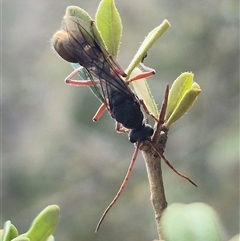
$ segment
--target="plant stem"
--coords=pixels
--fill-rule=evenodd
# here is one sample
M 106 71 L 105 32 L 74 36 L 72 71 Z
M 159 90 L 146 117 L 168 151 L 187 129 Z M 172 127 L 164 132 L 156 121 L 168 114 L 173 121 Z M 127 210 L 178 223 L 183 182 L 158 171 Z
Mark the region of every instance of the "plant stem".
M 164 120 L 167 106 L 169 90 L 169 85 L 166 86 L 165 95 L 161 107 L 158 121 L 156 124 L 156 130 L 151 141 L 145 141 L 140 147 L 142 154 L 144 158 L 148 176 L 150 188 L 150 192 L 151 194 L 150 198 L 153 208 L 157 225 L 157 231 L 159 236 L 159 240 L 163 240 L 161 225 L 161 218 L 164 210 L 167 206 L 167 202 L 166 200 L 163 181 L 161 165 L 161 153 L 162 155 L 166 146 L 168 129 L 165 128 L 164 124 Z
M 164 187 L 163 182 L 161 164 L 161 160 L 160 156 L 154 157 L 153 153 L 152 148 L 148 148 L 148 150 L 146 150 L 142 151 L 142 152 L 147 170 L 150 188 L 150 192 L 151 194 L 150 198 L 153 208 L 157 225 L 157 231 L 159 236 L 159 240 L 163 239 L 161 231 L 161 227 L 160 222 L 164 209 L 167 207 L 167 203 L 165 195 Z M 144 149 L 145 145 L 140 149 Z

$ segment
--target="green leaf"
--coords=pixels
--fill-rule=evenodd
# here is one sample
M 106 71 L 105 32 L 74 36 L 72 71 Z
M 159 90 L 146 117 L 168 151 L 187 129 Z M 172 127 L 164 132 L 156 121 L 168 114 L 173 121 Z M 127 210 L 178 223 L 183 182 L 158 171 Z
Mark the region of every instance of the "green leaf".
M 168 101 L 168 105 L 166 115 L 166 119 L 168 119 L 176 107 L 183 97 L 186 91 L 191 88 L 193 81 L 194 75 L 186 72 L 182 74 L 174 81 L 170 90 Z
M 27 233 L 21 235 L 22 237 L 26 237 L 30 239 L 32 241 L 46 241 L 54 231 L 57 225 L 59 220 L 59 216 L 60 208 L 56 205 L 50 205 L 40 212 L 33 222 L 32 225 Z
M 92 21 L 92 19 L 90 15 L 83 9 L 77 6 L 68 6 L 66 9 L 65 15 L 64 18 L 71 17 L 75 17 L 79 19 L 84 23 L 88 23 L 87 24 L 91 21 Z
M 170 24 L 166 19 L 162 23 L 151 31 L 144 40 L 134 57 L 129 65 L 125 71 L 127 75 L 126 80 L 127 80 L 131 77 L 136 75 L 140 73 L 138 68 L 136 68 L 142 61 L 148 51 L 158 39 L 171 25 Z M 154 117 L 158 118 L 158 112 L 157 105 L 152 95 L 151 91 L 147 82 L 145 78 L 141 80 L 132 82 L 133 87 L 139 98 L 143 100 L 148 110 Z
M 135 68 L 142 60 L 146 55 L 147 52 L 158 39 L 167 29 L 171 26 L 167 19 L 162 22 L 162 23 L 151 31 L 144 40 L 134 57 L 128 67 L 126 71 L 127 76 L 126 79 L 129 79 L 129 77 L 131 73 Z
M 139 99 L 143 100 L 145 105 L 150 113 L 156 118 L 158 118 L 158 114 L 159 116 L 157 105 L 153 97 L 150 89 L 148 84 L 147 83 L 146 79 L 142 79 L 137 81 L 132 82 L 132 84 L 134 87 L 135 92 L 136 92 Z M 138 68 L 135 68 L 132 73 L 131 76 L 135 76 L 143 72 Z
M 163 33 L 170 27 L 170 23 L 166 20 L 164 20 L 161 25 L 158 26 L 151 31 L 144 40 L 125 72 L 126 72 L 127 75 L 126 80 L 127 80 L 131 77 L 136 75 L 140 73 L 138 67 L 136 70 L 136 68 L 142 61 L 145 56 L 147 52 Z M 143 100 L 148 110 L 154 117 L 158 118 L 158 109 L 155 101 L 152 95 L 151 91 L 147 82 L 145 78 L 141 80 L 132 82 L 133 87 L 139 98 Z
M 26 237 L 20 236 L 18 237 L 17 237 L 11 240 L 12 241 L 30 241 L 30 239 Z
M 183 115 L 187 113 L 188 110 L 192 107 L 201 91 L 200 87 L 197 83 L 193 82 L 194 77 L 195 76 L 191 73 L 186 72 L 186 73 L 181 74 L 173 83 L 169 93 L 168 104 L 166 112 L 165 121 L 166 127 L 169 128 L 171 124 L 172 124 L 182 117 Z
M 18 232 L 16 228 L 12 223 L 11 225 L 11 221 L 6 221 L 4 225 L 4 229 L 3 238 L 2 240 L 5 241 L 9 241 L 13 239 L 18 236 Z
M 64 18 L 76 18 L 79 23 L 93 39 L 99 43 L 100 47 L 103 46 L 104 48 L 102 49 L 104 53 L 106 47 L 103 40 L 101 35 L 94 21 L 88 13 L 83 9 L 76 6 L 70 6 L 66 8 L 66 12 Z
M 194 203 L 186 205 L 184 204 L 176 203 L 167 207 L 162 216 L 161 223 L 164 240 L 171 241 L 184 241 L 188 240 L 195 241 L 222 241 L 221 232 L 221 226 L 219 222 L 218 217 L 215 211 L 209 206 L 203 203 Z
M 122 35 L 122 28 L 121 19 L 118 11 L 113 0 L 102 0 L 99 5 L 98 9 L 96 13 L 96 24 L 99 31 L 109 52 L 113 57 L 117 59 L 121 37 Z

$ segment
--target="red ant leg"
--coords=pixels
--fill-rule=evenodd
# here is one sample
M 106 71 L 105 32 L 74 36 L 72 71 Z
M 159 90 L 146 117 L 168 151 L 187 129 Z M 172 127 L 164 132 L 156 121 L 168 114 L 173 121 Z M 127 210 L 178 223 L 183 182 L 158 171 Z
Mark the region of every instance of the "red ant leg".
M 139 149 L 139 147 L 140 143 L 138 143 L 136 148 L 133 154 L 132 159 L 131 161 L 125 177 L 116 195 L 112 201 L 108 206 L 101 217 L 99 221 L 95 230 L 96 233 L 99 229 L 102 222 L 109 211 L 116 202 L 119 197 L 120 196 L 128 181 L 131 175 L 133 168 L 134 165 L 136 160 Z
M 151 68 L 146 66 L 142 63 L 140 63 L 140 65 L 142 69 L 144 72 L 141 73 L 128 80 L 126 83 L 129 85 L 131 82 L 143 79 L 143 78 L 147 78 L 152 76 L 155 75 L 155 70 Z M 142 105 L 144 110 L 146 113 L 147 114 L 151 116 L 157 123 L 158 119 L 151 114 L 147 108 L 144 102 L 142 101 L 144 100 L 139 100 L 140 104 Z
M 147 78 L 152 76 L 156 74 L 154 73 L 156 73 L 154 69 L 151 68 L 146 66 L 142 63 L 140 63 L 140 65 L 144 72 L 141 73 L 135 76 L 127 81 L 125 82 L 128 84 L 129 84 L 134 81 L 144 79 L 142 78 Z
M 80 66 L 80 67 L 76 69 L 69 75 L 65 78 L 65 83 L 70 85 L 79 86 L 89 86 L 93 85 L 92 80 L 75 80 L 71 78 L 73 78 L 85 67 Z M 143 78 L 149 77 L 155 74 L 155 71 L 152 69 L 147 67 L 142 64 L 141 63 L 142 68 L 149 72 L 142 73 L 129 80 L 130 81 L 126 82 L 128 84 L 136 80 L 139 80 Z M 93 118 L 93 122 L 94 120 L 95 122 L 99 120 L 106 108 L 105 104 L 102 104 L 97 111 Z M 113 57 L 110 55 L 109 57 L 114 63 L 116 67 L 116 69 L 115 69 L 117 73 L 124 77 L 126 75 L 117 62 L 118 61 L 115 61 Z M 147 113 L 149 112 L 147 111 L 146 111 Z
M 143 108 L 146 114 L 150 115 L 157 123 L 158 121 L 158 119 L 150 113 L 148 109 L 147 108 L 147 107 L 144 102 L 143 100 L 139 100 L 139 101 Z
M 75 80 L 71 79 L 74 78 L 80 71 L 80 70 L 84 68 L 85 67 L 80 66 L 80 67 L 76 69 L 69 75 L 65 78 L 65 83 L 70 85 L 79 86 L 89 86 L 93 85 L 92 81 L 90 80 Z
M 103 103 L 99 108 L 93 118 L 93 120 L 94 122 L 98 121 L 106 109 L 106 105 Z
M 77 86 L 89 86 L 93 85 L 92 80 L 75 80 L 71 78 L 73 78 L 85 67 L 80 66 L 80 67 L 76 69 L 69 75 L 65 78 L 66 85 L 67 84 Z M 99 107 L 99 108 L 93 118 L 94 123 L 95 122 L 98 121 L 106 109 L 106 107 L 104 103 Z
M 129 130 L 125 128 L 118 122 L 116 122 L 116 124 L 115 128 L 116 132 L 121 133 L 129 133 Z

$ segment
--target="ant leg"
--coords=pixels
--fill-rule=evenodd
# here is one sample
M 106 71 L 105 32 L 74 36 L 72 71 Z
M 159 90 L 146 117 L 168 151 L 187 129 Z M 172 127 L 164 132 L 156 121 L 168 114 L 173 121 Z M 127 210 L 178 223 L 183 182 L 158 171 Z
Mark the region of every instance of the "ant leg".
M 89 86 L 93 85 L 92 81 L 90 80 L 75 80 L 71 79 L 73 78 L 83 69 L 85 68 L 81 66 L 80 67 L 76 69 L 70 74 L 65 78 L 65 83 L 70 85 L 79 86 Z
M 154 69 L 151 68 L 146 66 L 142 63 L 140 63 L 140 65 L 142 69 L 144 72 L 141 73 L 132 78 L 125 82 L 129 85 L 131 82 L 143 79 L 143 78 L 147 78 L 152 76 L 156 73 Z M 141 105 L 143 106 L 145 112 L 149 115 L 157 122 L 158 122 L 158 119 L 150 113 L 145 104 L 143 101 L 144 100 L 139 100 Z
M 151 68 L 146 66 L 142 63 L 140 63 L 140 65 L 142 69 L 144 72 L 141 73 L 135 76 L 127 81 L 125 82 L 128 84 L 129 84 L 134 81 L 144 79 L 142 78 L 147 78 L 152 76 L 156 74 L 154 73 L 156 73 L 154 69 Z
M 146 116 L 144 119 L 144 123 L 147 124 L 149 124 L 149 120 Z
M 117 193 L 112 201 L 108 206 L 102 215 L 99 221 L 95 230 L 96 233 L 99 230 L 100 226 L 104 219 L 107 214 L 112 207 L 114 205 L 121 194 L 124 188 L 125 188 L 130 177 L 136 160 L 139 149 L 139 147 L 140 143 L 138 143 L 136 148 L 133 154 L 132 159 L 131 161 L 125 177 Z
M 147 107 L 144 102 L 144 101 L 140 99 L 139 101 L 143 108 L 146 114 L 147 114 L 153 118 L 157 123 L 158 121 L 158 119 L 150 113 L 148 109 L 147 108 Z
M 116 132 L 121 133 L 129 133 L 129 130 L 125 128 L 118 122 L 116 122 L 116 124 L 115 128 Z
M 88 86 L 88 87 L 93 85 L 93 84 L 92 80 L 75 80 L 71 78 L 73 78 L 83 69 L 85 68 L 81 66 L 80 67 L 76 69 L 70 74 L 65 78 L 65 83 L 70 85 L 79 86 Z M 106 107 L 104 103 L 99 107 L 99 108 L 93 118 L 94 123 L 95 122 L 98 121 L 106 109 Z
M 106 109 L 106 105 L 103 103 L 99 108 L 94 116 L 92 120 L 95 122 L 97 122 L 100 118 Z

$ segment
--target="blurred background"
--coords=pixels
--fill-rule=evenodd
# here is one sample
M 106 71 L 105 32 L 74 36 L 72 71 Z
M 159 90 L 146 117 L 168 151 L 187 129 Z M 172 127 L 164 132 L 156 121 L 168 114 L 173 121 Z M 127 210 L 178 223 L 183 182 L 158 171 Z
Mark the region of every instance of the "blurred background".
M 22 234 L 27 230 L 33 218 L 47 205 L 56 204 L 61 207 L 61 219 L 54 236 L 58 241 L 69 240 L 150 240 L 157 238 L 157 234 L 153 211 L 151 206 L 147 175 L 143 159 L 140 153 L 128 185 L 121 197 L 105 219 L 98 234 L 93 233 L 101 214 L 114 196 L 124 177 L 135 147 L 128 140 L 126 135 L 117 134 L 114 129 L 115 123 L 106 112 L 97 124 L 91 121 L 100 103 L 87 88 L 68 86 L 64 83 L 64 79 L 72 70 L 71 66 L 56 55 L 52 50 L 50 44 L 51 37 L 59 28 L 67 6 L 74 5 L 84 8 L 93 18 L 100 0 L 64 0 L 60 1 L 48 0 L 37 1 L 27 0 L 18 1 L 10 0 L 3 0 L 2 5 L 2 164 L 2 189 L 1 193 L 2 223 L 10 219 Z M 191 178 L 198 184 L 198 189 L 177 176 L 163 163 L 163 172 L 167 199 L 169 204 L 177 202 L 187 203 L 196 202 L 204 202 L 213 207 L 218 213 L 223 226 L 223 231 L 227 239 L 239 233 L 239 15 L 239 2 L 234 0 L 224 1 L 145 0 L 141 1 L 116 0 L 116 4 L 122 18 L 123 34 L 119 57 L 121 67 L 126 68 L 146 35 L 164 20 L 168 19 L 172 26 L 158 41 L 149 52 L 145 64 L 155 69 L 157 74 L 148 81 L 156 101 L 160 106 L 166 84 L 171 84 L 178 75 L 186 71 L 192 71 L 195 75 L 195 81 L 201 86 L 202 91 L 193 109 L 170 129 L 165 155 L 178 170 Z

